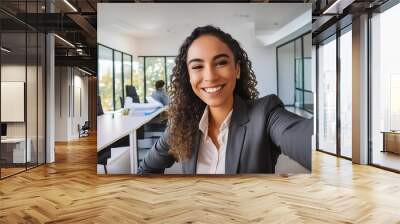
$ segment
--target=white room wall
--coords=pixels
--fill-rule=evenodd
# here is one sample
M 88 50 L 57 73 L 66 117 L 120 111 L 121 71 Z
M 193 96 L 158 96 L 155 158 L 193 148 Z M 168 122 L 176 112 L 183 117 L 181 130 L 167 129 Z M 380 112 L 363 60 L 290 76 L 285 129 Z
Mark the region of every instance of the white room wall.
M 97 42 L 104 45 L 115 49 L 132 55 L 135 57 L 138 55 L 137 50 L 138 46 L 135 39 L 129 36 L 121 34 L 117 32 L 113 32 L 112 30 L 104 30 L 100 28 L 98 28 L 97 33 Z
M 88 119 L 88 78 L 82 74 L 79 70 L 68 67 L 56 67 L 55 110 L 55 125 L 56 123 L 55 132 L 55 141 L 69 141 L 78 138 L 78 124 L 83 125 Z M 78 94 L 79 88 L 81 92 L 81 102 L 82 114 L 79 113 L 79 108 L 75 106 L 80 103 L 75 101 L 78 99 L 73 96 Z
M 75 97 L 71 95 L 71 99 L 74 98 L 74 113 L 72 113 L 71 126 L 70 136 L 73 139 L 79 138 L 78 125 L 82 126 L 86 120 L 87 122 L 88 120 L 88 78 L 85 76 L 81 76 L 79 72 L 75 69 L 74 74 L 74 91 Z M 80 102 L 81 108 L 81 114 L 80 112 L 78 106 L 79 108 L 79 102 L 77 102 L 78 98 L 79 94 L 81 95 L 80 99 L 81 103 Z M 81 93 L 77 93 L 80 89 Z M 71 105 L 72 107 L 72 102 Z
M 55 67 L 55 87 L 56 85 L 55 92 L 55 125 L 56 123 L 55 130 L 55 141 L 67 141 L 68 125 L 67 126 L 68 112 L 68 90 L 70 81 L 69 80 L 68 71 L 68 67 Z

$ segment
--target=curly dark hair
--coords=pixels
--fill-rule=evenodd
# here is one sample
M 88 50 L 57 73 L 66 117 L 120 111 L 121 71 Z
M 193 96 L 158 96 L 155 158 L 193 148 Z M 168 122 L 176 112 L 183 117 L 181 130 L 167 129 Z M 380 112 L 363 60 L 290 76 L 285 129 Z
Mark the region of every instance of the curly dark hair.
M 233 53 L 235 64 L 240 62 L 240 78 L 237 80 L 234 93 L 239 96 L 248 103 L 250 103 L 258 98 L 259 93 L 256 88 L 257 83 L 255 75 L 252 69 L 252 64 L 248 57 L 247 53 L 243 50 L 238 42 L 229 34 L 224 32 L 220 29 L 210 25 L 201 27 L 197 27 L 185 40 L 179 50 L 179 53 L 175 60 L 175 66 L 173 69 L 169 91 L 171 98 L 168 114 L 169 122 L 169 138 L 168 142 L 171 147 L 169 151 L 179 162 L 190 157 L 192 152 L 192 148 L 194 144 L 194 137 L 198 129 L 198 125 L 206 105 L 193 91 L 190 82 L 187 64 L 187 56 L 188 50 L 194 40 L 205 35 L 210 35 L 216 37 L 228 46 Z

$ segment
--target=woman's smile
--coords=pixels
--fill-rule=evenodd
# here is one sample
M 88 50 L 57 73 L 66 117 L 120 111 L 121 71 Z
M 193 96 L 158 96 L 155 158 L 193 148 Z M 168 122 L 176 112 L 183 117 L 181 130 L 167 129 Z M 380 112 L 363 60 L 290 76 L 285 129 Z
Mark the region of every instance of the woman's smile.
M 206 87 L 202 88 L 202 90 L 209 94 L 216 94 L 220 92 L 220 90 L 222 90 L 224 88 L 225 84 L 220 84 L 222 85 L 218 85 L 210 87 Z

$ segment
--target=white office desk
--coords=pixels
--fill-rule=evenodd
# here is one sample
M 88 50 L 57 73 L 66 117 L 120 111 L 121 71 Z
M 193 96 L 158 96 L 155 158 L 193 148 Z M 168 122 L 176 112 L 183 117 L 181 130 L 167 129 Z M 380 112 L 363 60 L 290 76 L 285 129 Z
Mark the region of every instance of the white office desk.
M 118 140 L 128 135 L 129 135 L 130 168 L 131 174 L 137 174 L 137 143 L 136 130 L 154 118 L 162 112 L 166 110 L 167 107 L 164 107 L 157 110 L 149 115 L 143 116 L 125 116 L 119 113 L 107 114 L 102 115 L 97 117 L 97 150 L 98 152 L 105 148 L 109 146 Z
M 26 151 L 26 155 L 25 152 L 25 138 L 12 138 L 8 137 L 4 139 L 1 139 L 1 144 L 11 144 L 16 146 L 14 147 L 13 148 L 13 163 L 20 163 L 31 162 L 31 148 L 32 142 L 30 138 L 27 138 L 26 140 L 27 144 Z

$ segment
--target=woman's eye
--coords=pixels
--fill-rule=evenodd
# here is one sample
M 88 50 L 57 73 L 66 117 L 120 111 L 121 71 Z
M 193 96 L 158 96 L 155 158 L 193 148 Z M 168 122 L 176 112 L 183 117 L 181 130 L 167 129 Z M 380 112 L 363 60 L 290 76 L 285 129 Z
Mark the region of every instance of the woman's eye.
M 220 61 L 215 64 L 218 66 L 222 66 L 227 64 L 227 61 L 225 60 L 221 61 Z
M 204 66 L 200 65 L 196 65 L 191 67 L 193 68 L 191 69 L 196 70 L 200 69 Z

